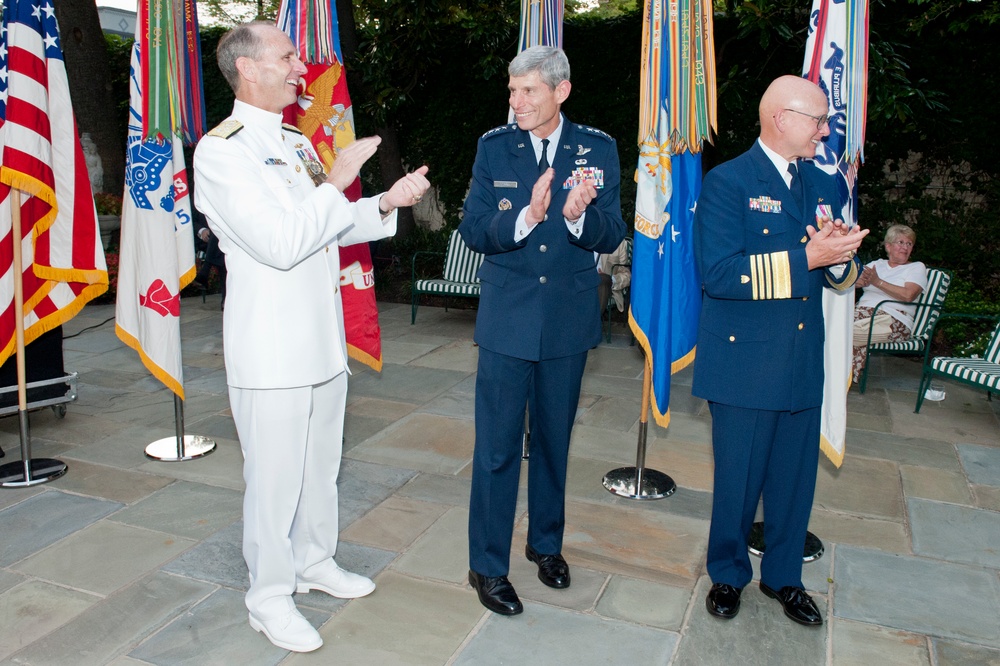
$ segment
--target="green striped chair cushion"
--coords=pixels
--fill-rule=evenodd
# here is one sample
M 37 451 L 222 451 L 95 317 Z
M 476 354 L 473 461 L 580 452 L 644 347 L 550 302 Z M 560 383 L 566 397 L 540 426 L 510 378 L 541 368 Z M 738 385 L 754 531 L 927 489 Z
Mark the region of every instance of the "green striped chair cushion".
M 934 357 L 931 362 L 931 368 L 939 373 L 943 374 L 972 383 L 993 389 L 997 389 L 1000 384 L 1000 364 L 983 359 L 976 359 L 956 357 Z
M 419 293 L 430 293 L 469 296 L 480 296 L 480 282 L 454 282 L 442 279 L 421 279 L 414 282 L 414 290 Z
M 484 259 L 483 255 L 476 253 L 467 246 L 458 232 L 454 231 L 451 235 L 446 255 L 443 276 L 444 281 L 460 283 L 478 283 L 477 272 Z

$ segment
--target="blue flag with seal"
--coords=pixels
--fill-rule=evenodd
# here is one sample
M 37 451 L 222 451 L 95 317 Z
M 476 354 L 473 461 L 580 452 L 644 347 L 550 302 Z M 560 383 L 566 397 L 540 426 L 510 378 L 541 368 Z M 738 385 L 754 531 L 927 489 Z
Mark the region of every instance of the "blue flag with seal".
M 641 71 L 639 148 L 629 321 L 633 332 L 646 355 L 646 370 L 650 375 L 650 400 L 655 421 L 664 428 L 669 425 L 670 376 L 694 361 L 701 304 L 701 280 L 695 263 L 692 242 L 694 209 L 702 181 L 701 150 L 704 141 L 716 127 L 716 104 L 714 46 L 712 39 L 712 6 L 710 0 L 646 0 Z

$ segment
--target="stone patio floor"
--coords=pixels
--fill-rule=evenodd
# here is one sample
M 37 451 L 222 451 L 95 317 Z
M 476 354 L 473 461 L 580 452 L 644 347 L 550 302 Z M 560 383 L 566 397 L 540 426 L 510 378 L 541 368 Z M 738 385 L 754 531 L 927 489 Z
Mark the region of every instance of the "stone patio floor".
M 674 478 L 678 492 L 660 501 L 635 501 L 609 494 L 600 483 L 606 471 L 635 463 L 643 360 L 620 325 L 589 357 L 571 450 L 564 554 L 573 568 L 573 587 L 559 592 L 543 586 L 522 554 L 527 520 L 523 491 L 515 532 L 510 577 L 525 603 L 525 614 L 510 619 L 486 612 L 467 583 L 467 531 L 476 350 L 472 340 L 475 311 L 422 307 L 411 327 L 409 305 L 381 304 L 384 364 L 381 374 L 352 362 L 344 463 L 340 481 L 342 542 L 336 559 L 342 566 L 374 577 L 379 588 L 369 597 L 345 603 L 317 592 L 295 596 L 298 606 L 323 634 L 325 647 L 302 656 L 280 650 L 250 628 L 242 599 L 248 579 L 241 553 L 242 460 L 227 398 L 218 296 L 182 300 L 186 433 L 214 437 L 216 452 L 188 462 L 156 462 L 143 455 L 146 444 L 174 434 L 173 397 L 114 335 L 113 306 L 91 305 L 64 327 L 65 370 L 79 372 L 79 396 L 61 419 L 48 407 L 30 413 L 33 457 L 59 457 L 70 469 L 62 478 L 28 489 L 0 489 L 0 664 L 238 664 L 245 665 L 317 663 L 590 665 L 614 663 L 693 665 L 765 664 L 1000 665 L 1000 400 L 945 382 L 947 397 L 913 414 L 920 363 L 910 359 L 875 359 L 866 395 L 850 392 L 846 459 L 840 470 L 822 460 L 810 529 L 825 543 L 823 557 L 804 566 L 804 579 L 827 620 L 820 630 L 793 625 L 755 586 L 747 587 L 740 616 L 726 623 L 707 615 L 705 559 L 712 490 L 711 424 L 706 404 L 690 395 L 691 369 L 673 377 L 670 427 L 649 426 L 646 464 Z M 3 463 L 20 459 L 17 417 L 0 418 Z

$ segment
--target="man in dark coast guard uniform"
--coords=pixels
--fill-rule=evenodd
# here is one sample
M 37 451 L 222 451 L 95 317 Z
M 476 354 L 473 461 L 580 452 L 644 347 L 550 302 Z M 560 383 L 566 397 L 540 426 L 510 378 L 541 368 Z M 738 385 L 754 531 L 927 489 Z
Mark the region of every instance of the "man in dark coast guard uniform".
M 476 390 L 476 434 L 470 508 L 470 580 L 485 608 L 507 616 L 522 612 L 522 604 L 507 578 L 521 460 L 521 438 L 526 400 L 532 393 L 527 558 L 538 565 L 538 578 L 551 588 L 569 587 L 569 568 L 561 553 L 564 522 L 564 495 L 569 442 L 588 350 L 600 342 L 600 318 L 595 253 L 613 252 L 626 233 L 619 200 L 620 171 L 615 141 L 600 130 L 573 124 L 559 112 L 571 89 L 569 63 L 561 49 L 541 46 L 522 51 L 509 65 L 510 104 L 517 123 L 493 129 L 481 137 L 473 170 L 473 180 L 459 232 L 470 248 L 487 256 L 478 274 L 482 287 L 475 337 L 480 349 Z
M 728 620 L 738 613 L 741 593 L 753 576 L 746 545 L 759 500 L 763 495 L 766 550 L 761 563 L 760 590 L 779 601 L 789 619 L 808 626 L 820 626 L 823 619 L 801 580 L 803 550 L 816 482 L 824 374 L 823 288 L 850 289 L 859 274 L 855 251 L 868 231 L 843 226 L 834 180 L 806 159 L 814 156 L 817 142 L 829 134 L 827 98 L 818 86 L 800 77 L 784 76 L 771 83 L 760 103 L 761 137 L 747 153 L 712 170 L 705 178 L 695 215 L 694 246 L 704 290 L 692 393 L 709 401 L 713 422 L 714 480 L 713 507 L 706 565 L 713 584 L 706 601 L 709 613 Z

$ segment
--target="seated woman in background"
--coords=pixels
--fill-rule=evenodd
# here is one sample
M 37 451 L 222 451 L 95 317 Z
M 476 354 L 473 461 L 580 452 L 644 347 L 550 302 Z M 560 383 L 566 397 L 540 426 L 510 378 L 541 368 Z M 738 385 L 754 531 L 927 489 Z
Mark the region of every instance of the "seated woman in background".
M 916 238 L 915 232 L 907 225 L 897 224 L 887 229 L 884 240 L 884 246 L 888 259 L 881 259 L 868 263 L 856 283 L 856 288 L 864 288 L 864 293 L 857 301 L 854 314 L 852 375 L 854 383 L 858 382 L 867 359 L 866 346 L 874 314 L 874 326 L 871 331 L 871 342 L 890 342 L 908 338 L 914 322 L 915 307 L 894 303 L 885 303 L 875 315 L 874 309 L 882 300 L 913 302 L 927 286 L 926 268 L 922 262 L 910 262 L 910 257 Z

